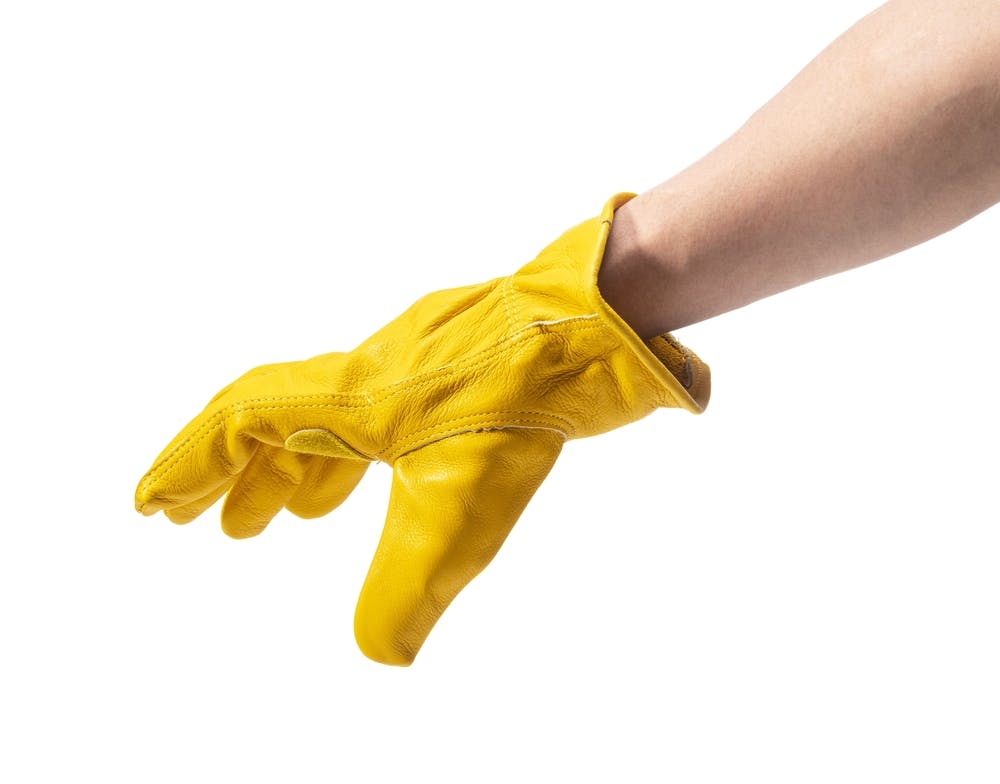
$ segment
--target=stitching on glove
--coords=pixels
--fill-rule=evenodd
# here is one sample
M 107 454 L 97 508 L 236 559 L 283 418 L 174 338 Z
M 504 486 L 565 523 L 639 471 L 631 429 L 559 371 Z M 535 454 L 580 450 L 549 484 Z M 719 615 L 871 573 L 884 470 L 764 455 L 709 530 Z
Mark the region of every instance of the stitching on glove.
M 566 440 L 573 437 L 562 429 L 551 427 L 551 421 L 531 419 L 516 419 L 477 422 L 478 417 L 464 417 L 444 422 L 432 427 L 421 430 L 392 445 L 378 454 L 378 459 L 384 462 L 392 462 L 407 453 L 432 443 L 466 432 L 476 432 L 490 430 L 501 430 L 511 428 L 540 429 L 561 433 Z M 479 416 L 517 416 L 521 414 L 536 415 L 558 420 L 558 417 L 551 417 L 547 414 L 535 412 L 491 412 Z M 441 427 L 467 419 L 472 420 L 449 430 L 445 430 L 428 439 L 421 434 L 431 433 Z
M 470 432 L 481 429 L 503 429 L 507 427 L 528 427 L 532 425 L 562 433 L 568 439 L 575 430 L 571 423 L 561 417 L 543 412 L 522 411 L 485 412 L 472 416 L 466 416 L 444 421 L 410 434 L 403 439 L 395 441 L 384 450 L 377 453 L 374 459 L 387 463 L 386 455 L 392 454 L 394 459 L 422 445 L 426 434 L 455 423 L 465 421 L 463 427 Z M 210 429 L 181 452 L 176 453 L 160 467 L 149 472 L 143 479 L 141 486 L 144 490 L 156 478 L 163 478 L 177 466 L 182 457 L 192 450 L 202 441 L 224 425 L 226 415 L 239 407 L 233 406 L 216 413 L 213 417 L 215 421 Z M 345 408 L 345 406 L 331 403 L 289 404 L 280 401 L 295 398 L 276 398 L 272 399 L 261 399 L 260 404 L 242 406 L 240 410 L 252 413 L 275 409 L 285 410 L 311 408 Z M 566 430 L 550 427 L 553 421 L 566 424 Z M 456 433 L 445 431 L 432 441 L 443 439 Z M 488 419 L 491 417 L 514 417 L 506 420 Z M 540 420 L 526 417 L 542 417 Z M 480 422 L 484 416 L 487 420 Z
M 229 416 L 239 410 L 255 411 L 276 408 L 325 408 L 357 409 L 367 406 L 370 412 L 369 420 L 373 422 L 373 407 L 404 391 L 417 390 L 445 376 L 464 370 L 472 370 L 492 360 L 494 356 L 514 351 L 521 342 L 541 337 L 604 327 L 602 322 L 594 320 L 595 313 L 558 319 L 552 322 L 533 322 L 509 337 L 467 360 L 403 379 L 385 387 L 373 396 L 367 393 L 321 393 L 306 395 L 257 398 L 232 404 L 212 415 L 205 423 L 176 446 L 174 451 L 152 467 L 140 486 L 143 490 L 156 479 L 163 477 L 187 454 L 224 423 Z M 364 400 L 361 404 L 357 402 L 309 404 L 290 404 L 282 401 L 318 399 Z M 417 379 L 422 379 L 418 383 L 406 386 Z M 282 405 L 263 405 L 271 403 L 282 403 Z M 549 329 L 555 325 L 560 329 Z
M 563 323 L 593 319 L 593 314 L 569 317 L 551 322 L 534 322 L 519 330 L 513 335 L 482 351 L 466 360 L 443 366 L 394 382 L 375 393 L 371 399 L 372 404 L 378 404 L 402 392 L 420 388 L 442 377 L 459 371 L 472 370 L 496 360 L 498 355 L 514 351 L 520 342 L 540 337 L 605 327 L 603 323 L 570 324 L 566 327 L 561 327 Z M 559 330 L 546 329 L 553 324 L 561 325 Z
M 532 322 L 526 325 L 525 329 L 532 327 L 547 327 L 563 323 L 569 321 L 585 319 L 590 319 L 599 318 L 598 313 L 585 315 L 573 316 L 550 320 L 540 320 Z
M 303 400 L 328 396 L 318 395 L 289 396 L 270 398 L 258 398 L 233 404 L 216 412 L 200 427 L 176 446 L 173 451 L 152 467 L 140 483 L 140 490 L 144 490 L 156 479 L 165 477 L 188 453 L 192 451 L 203 441 L 224 425 L 227 418 L 238 411 L 254 413 L 260 411 L 274 409 L 325 408 L 360 409 L 356 404 L 312 403 L 291 404 L 284 401 Z M 264 405 L 269 403 L 276 405 Z
M 487 426 L 477 427 L 445 433 L 439 437 L 419 444 L 393 456 L 392 461 L 398 460 L 406 455 L 431 444 L 464 434 L 487 432 L 494 432 L 511 429 L 533 430 L 556 433 L 566 440 L 570 438 L 566 433 L 558 429 L 549 427 L 517 424 L 518 425 Z
M 518 306 L 518 293 L 515 277 L 511 276 L 507 279 L 510 281 L 509 290 L 512 308 L 514 312 L 515 326 L 521 322 L 521 318 Z
M 520 420 L 526 423 L 537 424 L 544 423 L 548 425 L 555 422 L 565 425 L 565 429 L 560 429 L 561 432 L 575 433 L 575 428 L 572 423 L 562 417 L 544 412 L 530 411 L 494 411 L 474 414 L 443 421 L 411 433 L 403 438 L 396 441 L 378 454 L 383 455 L 388 453 L 400 444 L 422 439 L 426 434 L 447 426 L 464 421 L 471 426 L 481 418 L 500 417 L 539 417 L 539 419 L 528 419 Z M 481 427 L 500 427 L 510 420 L 497 420 L 491 423 L 488 418 L 485 423 L 481 423 Z
M 516 331 L 516 322 L 512 316 L 510 304 L 509 290 L 512 283 L 512 277 L 508 276 L 504 281 L 501 291 L 508 327 L 508 336 L 512 336 Z

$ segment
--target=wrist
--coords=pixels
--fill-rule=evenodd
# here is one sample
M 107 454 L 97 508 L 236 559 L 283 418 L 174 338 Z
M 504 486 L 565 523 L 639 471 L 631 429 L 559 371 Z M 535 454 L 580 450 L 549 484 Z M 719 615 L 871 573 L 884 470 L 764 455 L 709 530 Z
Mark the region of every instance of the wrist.
M 617 209 L 610 229 L 598 278 L 598 287 L 603 299 L 639 337 L 645 340 L 672 329 L 668 315 L 664 310 L 661 293 L 664 286 L 664 267 L 650 251 L 644 238 L 650 228 L 644 217 L 644 207 L 639 196 Z

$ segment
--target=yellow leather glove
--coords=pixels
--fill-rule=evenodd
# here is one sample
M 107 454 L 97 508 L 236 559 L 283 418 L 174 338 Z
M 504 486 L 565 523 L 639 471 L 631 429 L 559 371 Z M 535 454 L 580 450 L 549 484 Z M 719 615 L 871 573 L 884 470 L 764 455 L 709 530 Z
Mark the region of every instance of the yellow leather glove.
M 595 282 L 615 209 L 632 197 L 621 193 L 608 201 L 600 215 L 569 230 L 511 277 L 427 295 L 353 351 L 254 369 L 223 390 L 166 448 L 137 486 L 136 508 L 147 515 L 163 510 L 173 522 L 188 523 L 228 492 L 222 512 L 223 531 L 237 539 L 259 534 L 282 507 L 303 518 L 328 514 L 348 496 L 373 460 L 393 466 L 393 480 L 384 532 L 360 596 L 355 619 L 356 638 L 364 654 L 380 662 L 409 665 L 436 621 L 458 592 L 490 562 L 568 439 L 594 435 L 641 418 L 662 405 L 700 412 L 709 398 L 709 369 L 667 334 L 643 343 L 602 299 Z

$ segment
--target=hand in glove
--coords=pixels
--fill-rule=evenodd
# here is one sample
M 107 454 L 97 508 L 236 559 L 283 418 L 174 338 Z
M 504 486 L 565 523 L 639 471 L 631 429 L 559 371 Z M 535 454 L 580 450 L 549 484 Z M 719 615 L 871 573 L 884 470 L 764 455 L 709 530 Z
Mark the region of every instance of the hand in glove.
M 146 516 L 162 510 L 173 522 L 188 523 L 226 494 L 221 523 L 226 534 L 240 539 L 258 534 L 283 507 L 302 517 L 318 517 L 332 511 L 348 496 L 373 460 L 392 465 L 393 479 L 384 531 L 358 602 L 354 630 L 363 653 L 380 662 L 409 665 L 432 627 L 456 594 L 489 563 L 556 459 L 565 440 L 598 434 L 643 417 L 661 405 L 701 412 L 709 396 L 709 369 L 668 335 L 643 342 L 601 298 L 596 281 L 614 211 L 631 197 L 621 193 L 606 204 L 601 215 L 570 229 L 515 274 L 478 285 L 431 293 L 352 351 L 254 369 L 223 390 L 165 449 L 136 488 L 136 507 Z

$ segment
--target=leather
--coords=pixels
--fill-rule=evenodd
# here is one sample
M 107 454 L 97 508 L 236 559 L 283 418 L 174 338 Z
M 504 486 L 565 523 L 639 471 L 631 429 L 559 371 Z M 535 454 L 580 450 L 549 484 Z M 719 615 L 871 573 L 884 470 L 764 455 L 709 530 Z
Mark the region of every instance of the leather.
M 608 201 L 601 214 L 570 229 L 512 276 L 429 294 L 352 351 L 255 368 L 227 387 L 169 444 L 137 486 L 135 507 L 147 516 L 161 510 L 174 522 L 186 524 L 224 495 L 222 529 L 236 539 L 257 535 L 282 508 L 305 518 L 328 514 L 348 496 L 372 461 L 392 465 L 393 479 L 384 531 L 358 602 L 354 626 L 361 651 L 378 662 L 409 665 L 433 626 L 457 593 L 490 562 L 568 439 L 596 435 L 646 416 L 660 406 L 701 412 L 709 398 L 709 368 L 668 334 L 644 343 L 600 297 L 596 278 L 615 209 L 632 196 L 620 193 Z

